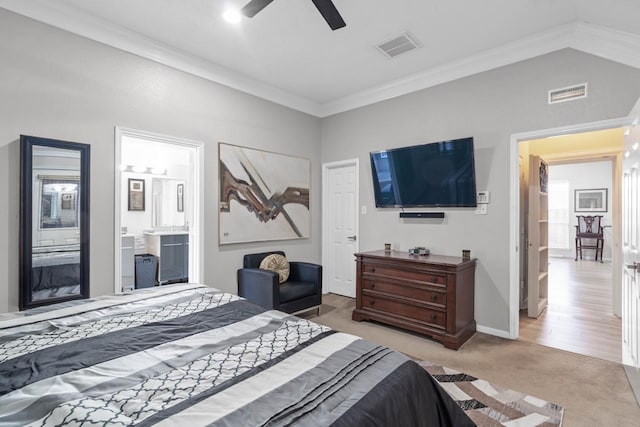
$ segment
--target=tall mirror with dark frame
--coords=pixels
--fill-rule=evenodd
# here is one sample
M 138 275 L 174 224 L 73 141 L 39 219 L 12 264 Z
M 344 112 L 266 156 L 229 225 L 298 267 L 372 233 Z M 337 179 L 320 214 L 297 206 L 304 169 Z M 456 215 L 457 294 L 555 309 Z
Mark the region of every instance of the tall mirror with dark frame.
M 90 145 L 22 135 L 21 139 L 20 246 L 20 310 L 65 301 L 89 297 L 89 167 Z

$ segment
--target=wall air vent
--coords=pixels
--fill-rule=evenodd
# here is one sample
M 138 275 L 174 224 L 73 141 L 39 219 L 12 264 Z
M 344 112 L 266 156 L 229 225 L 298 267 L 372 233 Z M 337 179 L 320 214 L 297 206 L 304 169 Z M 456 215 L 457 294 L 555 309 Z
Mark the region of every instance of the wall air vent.
M 413 37 L 409 36 L 409 34 L 406 33 L 387 41 L 381 43 L 376 46 L 378 50 L 382 52 L 385 56 L 389 58 L 393 58 L 399 55 L 406 53 L 419 47 L 420 46 Z
M 548 93 L 548 103 L 551 104 L 563 102 L 570 101 L 587 97 L 587 83 L 583 83 L 581 84 L 568 87 L 551 90 Z

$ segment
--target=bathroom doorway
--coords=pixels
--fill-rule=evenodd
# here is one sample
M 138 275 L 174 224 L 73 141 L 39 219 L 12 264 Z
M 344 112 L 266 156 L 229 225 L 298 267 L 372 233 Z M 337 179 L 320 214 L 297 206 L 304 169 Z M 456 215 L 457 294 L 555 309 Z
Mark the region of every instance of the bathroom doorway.
M 120 128 L 116 128 L 115 215 L 115 279 L 114 292 L 119 293 L 142 288 L 177 283 L 200 282 L 202 275 L 202 242 L 200 236 L 202 213 L 202 143 L 148 132 Z

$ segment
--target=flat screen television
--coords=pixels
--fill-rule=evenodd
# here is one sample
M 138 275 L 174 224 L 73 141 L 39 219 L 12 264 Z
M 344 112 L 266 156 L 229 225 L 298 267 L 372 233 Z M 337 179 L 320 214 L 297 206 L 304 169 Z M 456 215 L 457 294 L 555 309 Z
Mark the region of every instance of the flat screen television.
M 376 207 L 476 207 L 476 192 L 473 137 L 465 138 L 386 150 L 370 153 Z

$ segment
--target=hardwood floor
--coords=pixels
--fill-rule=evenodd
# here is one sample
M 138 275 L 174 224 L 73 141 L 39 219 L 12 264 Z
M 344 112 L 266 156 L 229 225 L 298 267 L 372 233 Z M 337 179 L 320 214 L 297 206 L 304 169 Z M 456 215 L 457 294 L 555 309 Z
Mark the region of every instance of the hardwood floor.
M 538 319 L 528 318 L 524 309 L 520 314 L 520 339 L 551 347 L 599 358 L 621 364 L 621 319 L 612 315 L 612 295 L 611 291 L 612 269 L 611 263 L 602 263 L 591 260 L 576 261 L 564 258 L 549 258 L 549 289 L 548 307 Z

